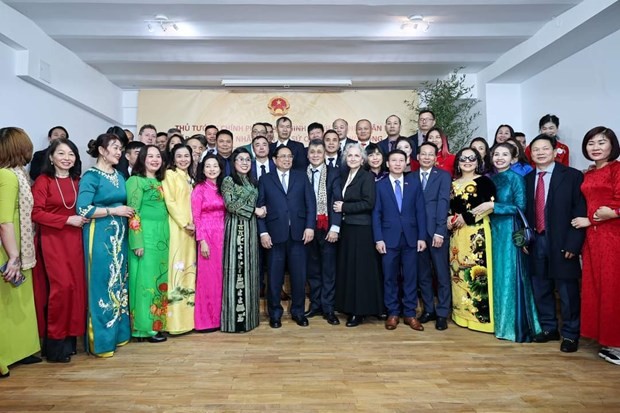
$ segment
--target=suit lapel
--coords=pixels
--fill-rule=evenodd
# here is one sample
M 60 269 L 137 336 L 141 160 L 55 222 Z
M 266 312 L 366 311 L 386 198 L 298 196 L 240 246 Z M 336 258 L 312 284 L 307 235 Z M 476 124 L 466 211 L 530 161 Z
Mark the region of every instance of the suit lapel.
M 562 165 L 556 162 L 553 172 L 551 176 L 550 187 L 548 191 L 546 205 L 553 205 L 551 202 L 553 198 L 553 194 L 557 192 L 561 186 L 562 183 L 565 177 L 566 168 Z
M 267 175 L 271 175 L 276 187 L 286 195 L 286 192 L 285 192 L 280 179 L 280 175 L 277 169 L 274 169 L 273 171 L 267 174 Z M 289 177 L 289 187 L 290 185 L 290 175 Z

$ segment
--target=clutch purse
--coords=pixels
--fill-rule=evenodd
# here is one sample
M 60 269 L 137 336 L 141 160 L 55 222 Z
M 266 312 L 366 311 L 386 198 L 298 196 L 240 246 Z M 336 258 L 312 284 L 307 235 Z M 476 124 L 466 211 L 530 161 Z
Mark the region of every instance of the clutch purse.
M 535 234 L 525 216 L 519 207 L 517 209 L 519 219 L 516 220 L 521 222 L 516 223 L 516 228 L 513 233 L 512 237 L 514 245 L 520 248 L 525 247 L 531 245 L 535 238 Z

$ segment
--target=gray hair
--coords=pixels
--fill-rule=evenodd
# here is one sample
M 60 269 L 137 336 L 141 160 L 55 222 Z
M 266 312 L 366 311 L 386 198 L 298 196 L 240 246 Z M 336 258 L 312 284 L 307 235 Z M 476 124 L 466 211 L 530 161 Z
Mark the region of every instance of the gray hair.
M 351 149 L 355 149 L 359 150 L 362 158 L 362 164 L 366 164 L 368 156 L 366 152 L 357 141 L 356 143 L 352 143 L 346 144 L 346 145 L 343 151 L 343 154 L 344 162 L 346 162 L 346 158 L 348 154 Z

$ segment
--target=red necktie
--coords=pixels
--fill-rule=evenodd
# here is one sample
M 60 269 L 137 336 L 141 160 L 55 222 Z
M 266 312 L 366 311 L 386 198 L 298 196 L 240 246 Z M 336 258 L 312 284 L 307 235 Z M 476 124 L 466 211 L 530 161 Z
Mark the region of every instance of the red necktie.
M 539 172 L 539 173 L 535 196 L 535 203 L 536 225 L 536 232 L 541 233 L 546 229 L 545 220 L 545 186 L 543 178 L 546 172 Z

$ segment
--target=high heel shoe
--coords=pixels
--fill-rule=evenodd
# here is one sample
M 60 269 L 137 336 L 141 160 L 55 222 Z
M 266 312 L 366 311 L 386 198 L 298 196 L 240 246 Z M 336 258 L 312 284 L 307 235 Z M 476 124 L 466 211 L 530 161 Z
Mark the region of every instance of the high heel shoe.
M 151 343 L 159 343 L 167 341 L 167 338 L 160 332 L 159 331 L 156 335 L 151 337 L 147 338 L 147 341 Z

